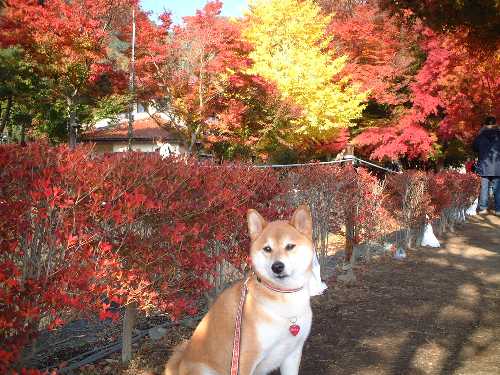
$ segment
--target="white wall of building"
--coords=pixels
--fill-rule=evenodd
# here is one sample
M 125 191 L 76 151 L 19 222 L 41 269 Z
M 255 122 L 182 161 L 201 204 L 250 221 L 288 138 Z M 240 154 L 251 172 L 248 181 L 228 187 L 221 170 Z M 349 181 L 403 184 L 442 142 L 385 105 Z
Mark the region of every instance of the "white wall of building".
M 158 147 L 157 145 L 150 143 L 143 143 L 133 142 L 132 145 L 132 150 L 134 151 L 145 152 L 155 152 Z M 113 143 L 113 147 L 112 152 L 124 152 L 128 151 L 128 143 L 122 142 L 118 143 Z
M 163 143 L 158 142 L 155 144 L 151 143 L 134 141 L 132 145 L 132 150 L 140 152 L 154 152 L 158 151 L 162 157 L 166 157 L 174 155 L 179 155 L 185 153 L 186 149 L 181 145 L 167 142 Z M 112 144 L 112 152 L 124 152 L 128 151 L 128 143 L 124 142 L 118 142 Z

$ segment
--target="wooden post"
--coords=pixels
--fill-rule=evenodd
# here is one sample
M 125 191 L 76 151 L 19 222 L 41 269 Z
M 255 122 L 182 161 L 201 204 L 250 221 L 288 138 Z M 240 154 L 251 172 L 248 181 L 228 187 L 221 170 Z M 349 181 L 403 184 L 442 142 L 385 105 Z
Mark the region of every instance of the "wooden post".
M 346 212 L 346 219 L 345 242 L 345 263 L 350 263 L 353 251 L 354 241 L 355 236 L 354 213 L 355 207 L 350 207 Z M 344 155 L 344 159 L 349 160 L 351 165 L 353 164 L 354 156 L 354 145 L 350 143 L 347 143 Z
M 135 323 L 137 311 L 137 306 L 135 302 L 131 302 L 126 305 L 125 314 L 123 319 L 122 342 L 122 363 L 126 364 L 131 361 L 132 355 L 132 336 L 133 330 Z
M 347 159 L 352 159 L 354 156 L 354 145 L 350 143 L 349 142 L 346 146 L 346 148 L 344 154 L 344 158 Z
M 346 228 L 345 249 L 345 263 L 350 263 L 353 251 L 354 243 L 353 238 L 354 240 L 354 228 L 351 211 L 351 212 L 348 213 L 346 220 Z

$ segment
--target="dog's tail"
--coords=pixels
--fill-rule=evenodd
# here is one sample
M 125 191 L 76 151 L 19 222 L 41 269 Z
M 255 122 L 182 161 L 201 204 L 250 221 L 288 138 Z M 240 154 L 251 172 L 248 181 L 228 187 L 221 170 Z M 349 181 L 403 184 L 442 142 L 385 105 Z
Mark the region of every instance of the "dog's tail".
M 171 356 L 166 365 L 164 375 L 179 375 L 179 365 L 183 355 L 188 343 L 187 339 L 175 347 Z

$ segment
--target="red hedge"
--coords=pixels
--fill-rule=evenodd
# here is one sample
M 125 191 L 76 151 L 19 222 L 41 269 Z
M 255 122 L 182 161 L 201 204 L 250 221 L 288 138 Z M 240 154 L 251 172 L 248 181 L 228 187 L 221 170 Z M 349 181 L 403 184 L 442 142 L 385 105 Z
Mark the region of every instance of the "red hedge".
M 281 192 L 277 177 L 271 170 L 260 170 L 244 165 L 216 166 L 187 159 L 162 160 L 157 154 L 136 153 L 94 156 L 87 147 L 71 152 L 64 148 L 52 148 L 42 144 L 32 144 L 27 147 L 0 146 L 0 340 L 3 344 L 0 350 L 0 372 L 4 372 L 17 359 L 20 349 L 34 337 L 41 323 L 50 327 L 58 324 L 72 311 L 92 308 L 101 311 L 101 317 L 111 316 L 102 297 L 107 296 L 107 301 L 125 303 L 135 300 L 141 309 L 158 308 L 177 316 L 183 313 L 194 313 L 200 296 L 211 287 L 206 276 L 214 272 L 215 266 L 221 255 L 238 265 L 245 258 L 245 211 L 252 206 L 266 210 L 264 204 Z M 223 254 L 211 254 L 206 250 L 211 241 L 223 240 L 234 233 L 238 234 Z
M 380 182 L 366 170 L 331 166 L 302 168 L 283 172 L 240 164 L 217 165 L 184 158 L 161 159 L 157 154 L 128 153 L 97 156 L 87 147 L 71 152 L 65 147 L 52 148 L 45 144 L 31 144 L 27 147 L 0 145 L 0 313 L 0 373 L 4 373 L 15 363 L 22 348 L 33 339 L 41 326 L 55 327 L 77 310 L 100 311 L 100 317 L 113 317 L 107 308 L 111 300 L 123 304 L 135 301 L 140 309 L 161 309 L 176 317 L 183 313 L 195 313 L 200 297 L 211 287 L 209 275 L 215 275 L 217 263 L 224 259 L 239 267 L 245 264 L 248 247 L 245 216 L 247 208 L 257 208 L 270 218 L 286 214 L 295 203 L 290 194 L 293 188 L 295 196 L 310 203 L 316 216 L 330 232 L 338 231 L 347 220 L 354 220 L 356 227 L 356 243 L 371 239 L 383 232 L 383 222 L 390 212 L 398 214 L 397 206 L 401 204 L 402 185 L 415 178 L 428 178 L 426 194 L 432 196 L 419 205 L 419 212 L 438 215 L 446 205 L 467 205 L 477 190 L 475 177 L 450 172 L 438 174 L 411 173 L 391 177 L 385 190 L 381 190 Z M 222 251 L 215 251 L 214 244 L 223 244 Z

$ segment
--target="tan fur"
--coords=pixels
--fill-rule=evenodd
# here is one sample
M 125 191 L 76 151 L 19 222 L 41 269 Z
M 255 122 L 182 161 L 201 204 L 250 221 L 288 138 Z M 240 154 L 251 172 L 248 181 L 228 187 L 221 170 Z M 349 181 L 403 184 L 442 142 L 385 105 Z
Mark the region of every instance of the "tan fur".
M 178 373 L 179 369 L 179 364 L 182 358 L 184 352 L 188 344 L 188 341 L 184 341 L 178 345 L 174 348 L 173 353 L 169 360 L 165 369 L 165 375 L 173 375 Z
M 190 340 L 177 347 L 167 364 L 164 375 L 205 375 L 207 369 L 219 375 L 225 375 L 230 373 L 230 369 L 235 323 L 243 282 L 239 281 L 220 295 L 195 330 Z M 247 297 L 245 303 L 242 324 L 240 367 L 239 375 L 252 375 L 258 361 L 262 359 L 262 344 L 258 339 L 258 327 L 263 324 L 273 327 L 283 325 L 283 318 L 270 313 L 269 306 L 286 306 L 297 297 L 293 294 L 286 294 L 274 292 L 265 287 L 262 283 L 257 281 L 257 275 L 270 284 L 279 287 L 273 280 L 269 280 L 256 269 L 256 274 L 249 280 Z M 249 229 L 252 240 L 251 251 L 252 256 L 258 254 L 263 257 L 262 249 L 271 238 L 275 248 L 272 253 L 264 255 L 269 257 L 269 262 L 293 256 L 293 252 L 285 250 L 286 244 L 291 242 L 312 248 L 311 235 L 312 228 L 304 223 L 304 218 L 299 218 L 299 222 L 294 222 L 295 214 L 290 222 L 284 221 L 277 221 L 268 223 L 258 214 L 251 217 L 258 221 L 252 224 L 249 218 Z M 307 307 L 309 302 L 307 294 Z

